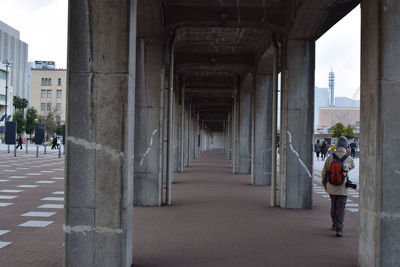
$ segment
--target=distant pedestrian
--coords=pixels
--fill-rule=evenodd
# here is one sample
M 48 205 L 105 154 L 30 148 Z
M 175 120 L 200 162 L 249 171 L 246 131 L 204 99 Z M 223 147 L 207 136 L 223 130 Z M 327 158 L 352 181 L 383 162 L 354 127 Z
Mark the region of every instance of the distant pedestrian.
M 356 151 L 357 148 L 357 145 L 354 141 L 354 140 L 350 143 L 351 156 L 354 160 L 355 157 Z
M 328 143 L 325 141 L 323 141 L 321 147 L 321 159 L 324 160 L 325 160 L 328 149 Z
M 52 145 L 51 149 L 58 149 L 57 138 L 56 136 L 55 136 L 52 141 Z
M 314 150 L 316 154 L 318 161 L 319 159 L 319 155 L 321 151 L 321 147 L 320 140 L 316 140 L 318 141 L 314 144 Z
M 19 135 L 17 139 L 18 144 L 16 148 L 17 150 L 18 148 L 22 149 L 22 145 L 23 141 L 21 135 Z
M 343 236 L 343 227 L 345 212 L 345 207 L 347 199 L 347 182 L 349 181 L 348 172 L 355 167 L 353 159 L 349 157 L 346 151 L 348 144 L 346 137 L 340 136 L 337 142 L 337 150 L 327 158 L 321 173 L 322 175 L 322 183 L 326 192 L 330 195 L 331 201 L 331 208 L 332 230 L 336 232 L 336 236 L 341 237 Z

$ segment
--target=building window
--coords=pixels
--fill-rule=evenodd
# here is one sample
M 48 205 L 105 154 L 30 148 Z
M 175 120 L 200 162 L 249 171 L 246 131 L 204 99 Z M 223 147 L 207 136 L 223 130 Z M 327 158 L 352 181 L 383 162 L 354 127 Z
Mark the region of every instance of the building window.
M 56 108 L 57 111 L 61 111 L 61 103 L 57 103 Z
M 47 85 L 51 85 L 52 83 L 52 81 L 50 77 L 48 80 L 49 84 Z
M 61 121 L 61 116 L 57 115 L 59 116 L 56 116 L 56 121 L 59 122 Z
M 44 111 L 45 109 L 45 103 L 41 103 L 41 110 Z
M 57 98 L 61 98 L 62 96 L 62 90 L 57 90 Z
M 52 90 L 47 90 L 47 98 L 51 98 L 52 96 Z
M 58 86 L 61 86 L 61 78 L 58 78 Z
M 47 111 L 51 111 L 51 103 L 47 103 Z
M 46 90 L 41 90 L 41 98 L 46 98 Z
M 45 83 L 45 79 L 43 77 L 41 80 L 41 85 L 47 85 Z

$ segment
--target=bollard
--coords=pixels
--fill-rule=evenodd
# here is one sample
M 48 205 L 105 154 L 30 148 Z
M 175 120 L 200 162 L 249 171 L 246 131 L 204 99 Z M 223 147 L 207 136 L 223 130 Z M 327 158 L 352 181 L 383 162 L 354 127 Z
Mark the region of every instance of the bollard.
M 36 146 L 37 150 L 36 148 L 36 156 L 38 159 L 39 151 L 39 146 Z
M 44 143 L 44 154 L 46 154 L 46 145 Z
M 14 145 L 14 157 L 16 157 L 16 145 Z
M 61 158 L 61 144 L 58 150 L 59 150 L 59 154 L 58 157 Z
M 10 145 L 8 145 L 8 153 L 10 153 Z
M 28 140 L 26 143 L 26 154 L 28 154 Z

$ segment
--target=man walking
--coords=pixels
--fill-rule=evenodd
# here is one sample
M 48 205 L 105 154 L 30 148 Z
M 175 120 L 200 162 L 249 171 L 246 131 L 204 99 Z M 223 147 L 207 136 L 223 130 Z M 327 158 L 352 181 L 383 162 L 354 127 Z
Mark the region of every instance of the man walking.
M 319 155 L 321 151 L 321 145 L 319 140 L 317 140 L 317 141 L 314 145 L 314 150 L 316 154 L 318 161 L 319 159 Z
M 17 150 L 18 148 L 22 149 L 22 145 L 23 141 L 21 135 L 19 135 L 17 139 L 18 144 L 16 148 Z
M 336 232 L 336 236 L 341 237 L 343 236 L 343 227 L 345 211 L 345 207 L 347 199 L 347 193 L 346 182 L 349 180 L 348 175 L 349 171 L 354 168 L 354 162 L 352 158 L 348 157 L 347 150 L 348 142 L 345 136 L 340 136 L 337 142 L 337 147 L 336 151 L 329 155 L 325 162 L 324 166 L 321 173 L 322 179 L 322 183 L 326 192 L 330 195 L 331 201 L 331 208 L 332 230 Z

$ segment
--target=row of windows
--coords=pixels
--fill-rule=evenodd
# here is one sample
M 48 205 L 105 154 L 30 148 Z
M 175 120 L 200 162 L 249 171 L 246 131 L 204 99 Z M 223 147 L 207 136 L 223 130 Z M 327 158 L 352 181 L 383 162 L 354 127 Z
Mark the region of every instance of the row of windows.
M 51 111 L 52 109 L 51 103 L 41 103 L 41 110 L 43 111 L 48 110 L 46 111 Z M 57 103 L 56 106 L 56 111 L 61 111 L 61 103 Z
M 42 78 L 41 81 L 41 85 L 47 86 L 51 86 L 52 84 L 52 79 L 50 78 Z M 61 86 L 61 78 L 58 78 L 58 82 L 57 85 L 60 86 Z
M 52 98 L 52 90 L 41 90 L 41 98 Z M 56 90 L 57 92 L 57 98 L 62 98 L 62 90 Z

